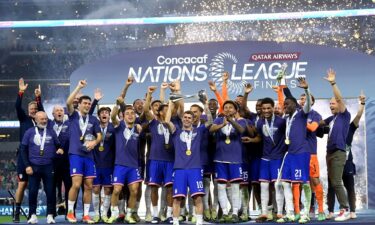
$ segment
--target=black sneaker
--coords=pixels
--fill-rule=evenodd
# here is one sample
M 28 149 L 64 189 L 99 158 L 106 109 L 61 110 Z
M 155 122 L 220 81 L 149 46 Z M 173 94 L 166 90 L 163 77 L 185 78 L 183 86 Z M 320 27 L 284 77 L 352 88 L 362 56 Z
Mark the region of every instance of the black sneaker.
M 168 217 L 164 222 L 167 224 L 173 224 L 173 218 L 172 217 Z
M 151 224 L 159 224 L 161 221 L 162 220 L 158 217 L 153 217 L 152 221 L 151 219 Z
M 20 221 L 20 213 L 19 212 L 15 212 L 13 219 L 13 223 L 19 223 Z

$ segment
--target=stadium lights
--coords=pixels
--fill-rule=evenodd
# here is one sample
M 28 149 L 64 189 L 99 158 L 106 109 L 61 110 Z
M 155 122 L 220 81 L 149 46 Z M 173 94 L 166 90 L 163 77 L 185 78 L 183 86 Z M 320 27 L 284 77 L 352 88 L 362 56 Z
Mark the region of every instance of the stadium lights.
M 251 21 L 274 20 L 305 19 L 319 19 L 323 18 L 346 17 L 367 16 L 371 16 L 375 15 L 375 9 L 353 9 L 349 10 L 316 11 L 302 12 L 269 13 L 229 15 L 196 16 L 184 16 L 178 17 L 174 16 L 170 17 L 127 18 L 111 19 L 93 19 L 71 20 L 55 20 L 21 21 L 0 21 L 0 29 L 13 28 L 30 28 L 53 27 L 64 27 L 87 26 L 97 26 L 120 25 L 139 25 L 162 24 L 172 24 L 195 23 L 232 22 Z

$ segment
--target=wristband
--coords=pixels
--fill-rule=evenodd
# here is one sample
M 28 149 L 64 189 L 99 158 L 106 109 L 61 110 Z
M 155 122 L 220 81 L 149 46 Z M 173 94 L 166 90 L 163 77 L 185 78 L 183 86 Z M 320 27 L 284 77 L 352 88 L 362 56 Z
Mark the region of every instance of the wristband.
M 362 102 L 359 104 L 364 105 L 365 105 L 365 102 Z
M 334 82 L 330 84 L 332 85 L 332 86 L 336 84 L 336 82 Z

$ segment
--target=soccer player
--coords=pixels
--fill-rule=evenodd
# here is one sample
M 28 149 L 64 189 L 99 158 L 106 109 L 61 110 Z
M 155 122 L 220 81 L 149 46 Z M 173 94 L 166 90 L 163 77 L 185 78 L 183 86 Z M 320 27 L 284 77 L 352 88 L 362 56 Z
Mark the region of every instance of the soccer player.
M 323 187 L 319 179 L 320 175 L 319 163 L 317 155 L 317 131 L 319 124 L 322 119 L 321 115 L 315 110 L 311 109 L 308 115 L 307 123 L 306 128 L 307 126 L 307 133 L 308 147 L 310 151 L 310 184 L 311 188 L 315 193 L 318 204 L 318 221 L 324 221 L 326 218 L 324 213 L 323 198 Z M 299 101 L 299 108 L 304 106 L 306 102 L 306 94 L 301 94 Z M 298 215 L 300 211 L 299 206 L 300 200 L 295 197 L 294 202 L 295 213 Z M 284 86 L 283 91 L 287 98 L 293 98 L 293 97 L 288 87 Z M 300 190 L 298 183 L 293 185 L 293 191 L 296 192 Z M 315 102 L 315 98 L 311 94 L 311 106 L 313 106 Z
M 300 223 L 305 223 L 309 221 L 309 213 L 311 201 L 311 188 L 309 183 L 310 159 L 310 150 L 308 144 L 306 123 L 307 125 L 308 114 L 311 109 L 311 98 L 307 81 L 303 78 L 299 78 L 299 87 L 305 89 L 306 101 L 301 111 L 298 107 L 299 106 L 296 99 L 292 97 L 287 97 L 284 102 L 284 109 L 286 116 L 285 142 L 288 151 L 284 158 L 283 166 L 281 169 L 281 183 L 277 182 L 275 185 L 276 193 L 280 192 L 284 192 L 287 213 L 285 218 L 280 218 L 280 209 L 283 207 L 284 199 L 277 199 L 278 215 L 279 219 L 276 222 L 283 222 L 296 220 Z M 305 211 L 303 215 L 299 217 L 299 211 L 296 212 L 296 218 L 292 218 L 296 207 L 297 203 L 299 207 L 300 193 L 300 182 L 305 194 L 305 198 L 304 207 Z M 293 189 L 293 195 L 290 189 L 290 183 L 292 183 Z M 294 207 L 290 207 L 293 203 L 294 198 Z
M 242 170 L 241 165 L 243 161 L 242 156 L 242 147 L 241 137 L 245 130 L 247 124 L 245 119 L 238 116 L 238 105 L 234 101 L 228 100 L 223 103 L 224 117 L 220 117 L 215 119 L 213 124 L 210 129 L 211 133 L 216 132 L 216 137 L 217 145 L 214 159 L 215 165 L 215 174 L 218 181 L 218 192 L 219 202 L 223 212 L 222 221 L 235 222 L 239 222 L 238 211 L 240 208 L 240 199 L 239 184 L 242 180 Z M 233 202 L 233 213 L 231 218 L 228 216 L 227 201 L 228 200 L 226 190 L 227 182 L 231 182 L 231 190 Z
M 35 97 L 35 101 L 29 102 L 28 106 L 28 110 L 27 115 L 22 106 L 22 101 L 25 91 L 27 90 L 28 84 L 25 84 L 23 78 L 19 78 L 19 89 L 15 106 L 17 114 L 17 117 L 20 123 L 20 145 L 26 131 L 30 128 L 36 126 L 35 119 L 35 114 L 39 111 L 44 111 L 41 101 L 41 89 L 39 84 L 38 88 L 34 90 Z M 25 189 L 26 189 L 28 182 L 28 176 L 25 170 L 26 168 L 23 162 L 20 152 L 18 152 L 17 159 L 17 165 L 18 185 L 15 197 L 16 207 L 13 218 L 13 222 L 18 223 L 20 222 L 20 211 Z
M 114 188 L 111 201 L 111 216 L 106 223 L 114 223 L 119 216 L 118 199 L 124 185 L 128 185 L 130 195 L 128 201 L 125 219 L 126 222 L 132 224 L 136 223 L 135 219 L 132 215 L 135 209 L 139 185 L 142 181 L 139 169 L 139 140 L 142 129 L 140 125 L 135 123 L 136 117 L 136 113 L 133 107 L 126 106 L 124 114 L 124 120 L 120 121 L 117 119 L 118 107 L 123 102 L 123 98 L 119 97 L 117 100 L 117 104 L 114 108 L 111 116 L 113 124 L 115 128 L 116 156 L 115 161 L 115 166 L 113 174 L 113 182 Z
M 152 212 L 153 216 L 151 223 L 157 223 L 162 222 L 158 216 L 158 188 L 163 185 L 166 187 L 167 193 L 167 206 L 168 204 L 167 212 L 168 222 L 172 224 L 172 201 L 173 203 L 172 194 L 172 179 L 174 156 L 174 150 L 169 130 L 164 124 L 167 111 L 169 105 L 161 104 L 158 110 L 157 119 L 151 114 L 149 105 L 150 105 L 152 94 L 156 89 L 157 87 L 151 85 L 148 89 L 146 100 L 146 106 L 144 110 L 146 119 L 149 123 L 149 128 L 151 135 L 151 144 L 149 160 L 150 160 L 148 171 L 149 175 L 148 185 L 151 185 L 151 199 L 153 208 Z
M 48 118 L 45 112 L 40 111 L 35 114 L 36 127 L 27 129 L 23 138 L 20 150 L 26 168 L 26 172 L 29 176 L 29 215 L 30 219 L 28 221 L 29 224 L 35 224 L 39 222 L 36 215 L 38 191 L 41 179 L 43 182 L 44 190 L 47 197 L 47 223 L 51 224 L 55 223 L 54 216 L 56 209 L 55 203 L 56 199 L 55 193 L 53 159 L 56 154 L 63 154 L 63 149 L 60 148 L 60 144 L 54 131 L 47 128 Z
M 165 122 L 167 123 L 172 134 L 173 143 L 175 147 L 174 179 L 173 190 L 174 195 L 173 210 L 173 224 L 178 225 L 179 223 L 180 207 L 182 199 L 186 197 L 188 187 L 191 195 L 194 200 L 196 221 L 197 225 L 203 224 L 203 215 L 202 195 L 204 195 L 203 174 L 201 161 L 202 151 L 201 145 L 205 143 L 201 141 L 207 134 L 207 127 L 212 124 L 212 120 L 210 116 L 206 123 L 197 127 L 193 127 L 194 113 L 190 111 L 186 111 L 183 116 L 182 122 L 183 124 L 181 129 L 176 127 L 173 123 L 170 122 L 174 105 L 170 100 Z M 207 109 L 207 104 L 205 108 Z
M 354 175 L 356 175 L 356 170 L 355 165 L 353 161 L 353 156 L 351 148 L 352 146 L 353 137 L 356 131 L 359 126 L 359 122 L 364 111 L 366 98 L 362 92 L 358 99 L 360 103 L 359 108 L 357 114 L 351 123 L 350 122 L 349 131 L 346 139 L 347 153 L 347 157 L 346 162 L 344 168 L 342 179 L 345 187 L 348 194 L 348 199 L 350 210 L 350 218 L 353 219 L 358 218 L 355 212 L 356 208 L 356 199 L 354 179 Z M 328 209 L 331 217 L 333 217 L 333 214 L 335 202 L 335 191 L 330 182 L 328 188 L 327 200 L 328 202 Z
M 330 84 L 333 90 L 334 97 L 330 101 L 330 109 L 333 115 L 327 118 L 321 122 L 321 125 L 329 125 L 329 129 L 327 147 L 327 153 L 326 157 L 328 176 L 329 181 L 334 189 L 340 205 L 340 214 L 334 219 L 337 221 L 344 221 L 350 219 L 350 216 L 348 210 L 348 202 L 347 193 L 344 187 L 342 179 L 343 171 L 346 159 L 346 140 L 349 128 L 351 116 L 346 107 L 339 89 L 336 83 L 336 74 L 333 69 L 329 69 L 325 78 Z
M 85 223 L 95 223 L 90 217 L 89 212 L 92 194 L 92 190 L 93 180 L 96 176 L 95 165 L 92 152 L 96 145 L 98 145 L 102 139 L 101 132 L 97 118 L 94 117 L 88 114 L 91 104 L 91 98 L 88 96 L 81 96 L 78 105 L 78 111 L 75 110 L 73 106 L 73 100 L 76 95 L 82 88 L 86 87 L 87 83 L 85 80 L 80 80 L 77 86 L 67 99 L 67 107 L 69 115 L 70 131 L 69 156 L 70 166 L 70 171 L 72 178 L 72 186 L 69 192 L 68 209 L 67 220 L 71 223 L 76 223 L 77 221 L 74 212 L 74 206 L 81 184 L 84 183 L 84 188 L 83 201 L 84 211 L 82 221 Z
M 262 141 L 263 143 L 263 150 L 259 167 L 260 167 L 259 179 L 261 191 L 260 190 L 261 198 L 261 215 L 256 220 L 256 222 L 263 222 L 274 219 L 271 214 L 269 217 L 268 207 L 270 196 L 269 194 L 270 186 L 274 184 L 278 177 L 278 172 L 281 166 L 283 157 L 286 150 L 286 147 L 284 142 L 285 138 L 285 128 L 286 124 L 284 119 L 274 114 L 274 110 L 275 102 L 270 98 L 263 98 L 261 104 L 261 112 L 262 116 L 257 120 L 257 136 L 250 142 L 258 143 Z M 277 193 L 276 199 L 283 199 L 283 195 L 278 195 L 281 193 Z M 277 210 L 282 213 L 282 208 Z
M 111 109 L 108 107 L 101 107 L 97 113 L 99 118 L 102 137 L 100 144 L 96 146 L 93 152 L 96 170 L 96 176 L 93 182 L 93 192 L 92 201 L 95 214 L 93 219 L 95 223 L 99 222 L 101 218 L 103 222 L 106 222 L 108 219 L 107 215 L 110 204 L 112 188 L 112 180 L 111 180 L 113 172 L 115 154 L 114 143 L 114 132 L 115 130 L 112 123 L 109 122 L 110 118 Z M 102 211 L 100 213 L 100 200 L 101 198 L 103 203 L 102 207 Z M 100 196 L 101 190 L 103 186 L 104 190 L 104 196 Z

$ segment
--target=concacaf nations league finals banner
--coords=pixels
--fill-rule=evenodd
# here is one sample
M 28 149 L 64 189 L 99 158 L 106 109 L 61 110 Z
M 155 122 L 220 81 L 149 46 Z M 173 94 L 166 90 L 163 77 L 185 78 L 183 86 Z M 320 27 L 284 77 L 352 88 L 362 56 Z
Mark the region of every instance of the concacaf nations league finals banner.
M 375 57 L 344 49 L 298 43 L 250 42 L 232 41 L 234 42 L 221 42 L 192 44 L 152 48 L 138 51 L 127 52 L 84 65 L 75 71 L 71 76 L 71 90 L 74 89 L 79 80 L 86 78 L 88 85 L 82 92 L 92 96 L 96 88 L 100 88 L 105 95 L 100 104 L 113 104 L 123 88 L 128 75 L 133 76 L 135 81 L 127 93 L 126 102 L 131 103 L 138 98 L 144 98 L 148 86 L 155 85 L 159 87 L 162 82 L 170 82 L 177 79 L 181 80 L 183 94 L 194 94 L 203 89 L 207 90 L 210 98 L 215 96 L 209 91 L 207 82 L 212 79 L 220 89 L 222 80 L 221 76 L 224 71 L 230 72 L 230 79 L 228 83 L 228 91 L 231 98 L 243 93 L 243 86 L 246 82 L 253 84 L 254 90 L 250 95 L 249 100 L 254 100 L 265 97 L 277 98 L 272 89 L 272 85 L 277 85 L 276 77 L 283 63 L 287 64 L 286 73 L 287 83 L 296 97 L 303 92 L 296 87 L 298 77 L 306 77 L 309 83 L 311 91 L 316 98 L 332 98 L 332 89 L 328 82 L 323 79 L 326 74 L 327 69 L 332 68 L 337 72 L 336 80 L 344 98 L 356 98 L 362 89 L 369 98 L 366 105 L 366 122 L 361 121 L 362 131 L 357 131 L 357 141 L 361 143 L 355 154 L 362 158 L 357 162 L 361 169 L 359 188 L 361 192 L 357 197 L 361 203 L 361 208 L 367 208 L 367 195 L 369 208 L 375 208 L 375 166 L 372 162 L 367 165 L 366 157 L 369 162 L 375 161 L 375 122 L 370 118 L 375 118 L 375 102 L 371 100 L 375 94 L 374 83 Z M 347 101 L 350 106 L 353 120 L 358 106 L 356 100 Z M 324 104 L 317 104 L 317 112 L 322 107 L 329 115 L 329 104 L 327 100 Z M 153 97 L 158 98 L 159 94 L 157 90 Z M 327 171 L 321 170 L 322 175 Z M 324 118 L 328 114 L 322 113 Z

